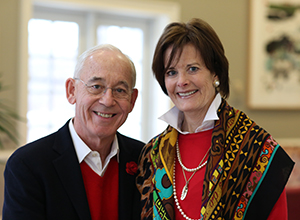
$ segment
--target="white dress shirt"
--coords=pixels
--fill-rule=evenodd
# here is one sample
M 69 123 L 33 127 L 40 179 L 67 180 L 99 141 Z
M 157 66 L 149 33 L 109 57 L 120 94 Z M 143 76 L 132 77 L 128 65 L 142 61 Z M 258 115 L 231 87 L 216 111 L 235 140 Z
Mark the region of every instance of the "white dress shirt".
M 218 93 L 215 97 L 208 110 L 202 123 L 195 131 L 195 133 L 212 129 L 214 126 L 214 121 L 219 119 L 218 114 L 217 116 L 217 111 L 221 103 L 221 95 Z M 181 129 L 184 117 L 183 112 L 181 112 L 175 105 L 174 107 L 160 117 L 158 118 L 164 121 L 170 125 L 182 134 L 187 134 L 191 132 L 183 131 Z
M 92 151 L 83 141 L 77 134 L 73 125 L 73 118 L 69 123 L 69 128 L 73 142 L 78 159 L 79 163 L 83 161 L 85 161 L 92 170 L 100 176 L 103 176 L 108 165 L 110 161 L 110 159 L 117 155 L 117 160 L 119 163 L 119 148 L 118 144 L 117 135 L 115 135 L 114 140 L 112 144 L 111 151 L 105 160 L 104 164 L 103 165 L 101 161 L 100 154 L 96 151 Z

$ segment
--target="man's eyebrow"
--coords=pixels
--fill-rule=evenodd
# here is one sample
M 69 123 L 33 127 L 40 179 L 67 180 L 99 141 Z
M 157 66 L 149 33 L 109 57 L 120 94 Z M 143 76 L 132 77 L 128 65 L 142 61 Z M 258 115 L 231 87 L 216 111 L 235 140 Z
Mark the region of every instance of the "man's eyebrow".
M 96 76 L 93 77 L 87 81 L 89 82 L 93 82 L 98 81 L 105 82 L 105 79 L 101 77 L 94 77 Z
M 105 79 L 101 77 L 95 77 L 97 76 L 93 77 L 87 81 L 90 83 L 98 82 L 105 83 L 106 81 Z M 114 86 L 118 86 L 123 85 L 125 87 L 127 88 L 125 89 L 129 89 L 129 85 L 128 82 L 124 81 L 120 80 L 122 81 L 118 81 L 115 85 L 114 83 Z
M 127 89 L 129 89 L 129 86 L 127 82 L 125 81 L 120 81 L 115 85 L 117 86 L 122 85 Z

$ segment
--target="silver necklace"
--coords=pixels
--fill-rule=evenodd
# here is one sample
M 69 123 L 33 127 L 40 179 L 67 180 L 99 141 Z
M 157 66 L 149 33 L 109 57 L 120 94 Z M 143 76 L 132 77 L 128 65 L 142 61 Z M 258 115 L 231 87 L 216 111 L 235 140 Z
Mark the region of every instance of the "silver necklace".
M 206 157 L 208 153 L 210 148 L 208 150 L 203 158 L 199 164 L 198 167 L 194 168 L 188 168 L 185 166 L 184 165 L 182 162 L 180 153 L 179 148 L 178 139 L 176 142 L 176 147 L 177 155 L 179 163 L 184 170 L 188 172 L 194 172 L 199 170 L 204 166 L 206 165 L 207 161 L 205 161 L 202 165 L 202 163 Z
M 176 192 L 175 176 L 175 168 L 176 162 L 176 158 L 175 156 L 174 162 L 173 177 L 173 191 L 175 203 L 177 207 L 177 208 L 183 217 L 187 220 L 201 220 L 199 219 L 193 219 L 187 216 L 182 209 L 179 203 Z
M 181 165 L 184 177 L 186 182 L 182 190 L 180 199 L 183 200 L 186 198 L 188 191 L 188 189 L 189 183 L 191 179 L 198 170 L 199 170 L 207 164 L 207 159 L 203 164 L 203 162 L 206 157 L 208 153 L 210 148 L 208 150 L 203 158 L 200 163 L 198 167 L 189 169 L 184 166 L 181 160 L 180 152 L 179 150 L 178 139 L 176 142 L 176 147 L 178 160 L 180 165 Z M 193 172 L 193 173 L 189 179 L 187 180 L 184 170 L 185 170 L 189 172 Z M 175 164 L 173 165 L 175 166 Z M 175 167 L 174 168 L 175 171 Z M 174 174 L 175 176 L 175 173 Z
M 180 199 L 183 200 L 185 199 L 188 192 L 188 188 L 189 182 L 194 175 L 197 171 L 194 171 L 194 172 L 188 180 L 187 180 L 183 167 L 182 169 L 186 184 L 184 186 L 182 190 Z

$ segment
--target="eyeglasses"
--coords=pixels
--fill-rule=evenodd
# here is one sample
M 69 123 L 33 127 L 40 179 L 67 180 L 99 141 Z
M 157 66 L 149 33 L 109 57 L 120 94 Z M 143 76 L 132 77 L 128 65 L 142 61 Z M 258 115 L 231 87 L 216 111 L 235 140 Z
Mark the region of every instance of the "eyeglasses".
M 76 80 L 80 80 L 85 86 L 90 94 L 96 95 L 100 95 L 101 97 L 105 94 L 108 89 L 111 89 L 112 91 L 112 96 L 116 99 L 124 99 L 129 100 L 131 93 L 131 91 L 124 85 L 122 85 L 122 84 L 116 87 L 110 88 L 112 87 L 107 87 L 99 82 L 100 81 L 93 82 L 90 84 L 85 83 L 84 81 L 79 78 L 73 78 Z

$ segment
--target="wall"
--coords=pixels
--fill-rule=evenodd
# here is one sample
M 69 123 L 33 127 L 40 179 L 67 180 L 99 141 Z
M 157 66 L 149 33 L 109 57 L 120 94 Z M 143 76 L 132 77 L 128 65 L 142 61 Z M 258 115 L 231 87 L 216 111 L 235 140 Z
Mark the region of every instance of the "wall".
M 1 89 L 0 98 L 6 104 L 14 109 L 17 109 L 17 102 L 18 104 L 17 95 L 18 91 L 17 84 L 17 80 L 18 78 L 17 73 L 18 63 L 17 59 L 18 53 L 18 0 L 2 0 L 0 3 L 0 82 L 3 87 L 8 86 L 8 89 L 2 91 Z M 17 146 L 7 138 L 1 135 L 0 136 L 1 140 L 4 145 L 8 148 L 14 148 Z
M 231 105 L 245 112 L 256 122 L 273 135 L 275 139 L 290 138 L 300 138 L 300 110 L 290 110 L 286 111 L 282 110 L 252 110 L 247 108 L 246 101 L 247 76 L 248 42 L 249 23 L 248 19 L 249 13 L 249 4 L 248 0 L 233 0 L 229 1 L 209 0 L 175 0 L 181 4 L 182 14 L 182 21 L 187 21 L 193 17 L 198 17 L 208 21 L 215 30 L 219 36 L 225 48 L 226 55 L 229 61 L 230 67 L 230 85 L 231 93 L 228 100 Z
M 207 21 L 215 29 L 222 41 L 230 64 L 231 94 L 229 101 L 232 105 L 246 112 L 250 117 L 273 135 L 275 139 L 292 138 L 300 138 L 300 110 L 288 111 L 256 111 L 248 109 L 246 105 L 247 72 L 248 40 L 248 15 L 249 13 L 248 0 L 232 0 L 228 1 L 212 0 L 171 0 L 181 4 L 181 21 L 187 21 L 193 17 L 198 17 Z M 17 108 L 18 102 L 16 80 L 18 78 L 17 74 L 18 62 L 18 27 L 19 23 L 18 12 L 20 4 L 18 0 L 0 0 L 0 74 L 4 74 L 0 79 L 6 84 L 16 86 L 14 90 L 0 95 L 0 98 L 5 97 L 10 100 L 11 107 Z M 0 187 L 4 180 L 0 179 Z M 158 0 L 150 0 L 154 3 Z M 148 0 L 139 0 L 142 1 L 150 1 Z
M 300 138 L 300 110 L 274 110 L 270 111 L 264 110 L 252 110 L 246 107 L 246 101 L 247 73 L 248 39 L 248 15 L 249 13 L 248 0 L 233 0 L 229 1 L 209 0 L 171 0 L 177 2 L 181 5 L 181 21 L 187 21 L 193 17 L 198 17 L 207 21 L 215 29 L 223 43 L 230 65 L 231 94 L 229 100 L 230 104 L 247 113 L 251 118 L 268 131 L 277 139 L 288 138 Z M 5 84 L 13 85 L 17 77 L 18 51 L 18 20 L 19 0 L 4 0 L 0 2 L 0 14 L 1 18 L 0 23 L 0 71 L 4 76 Z M 11 91 L 6 95 L 11 101 L 13 106 L 17 107 L 17 91 Z M 153 1 L 154 3 L 158 0 L 139 0 L 142 1 Z

